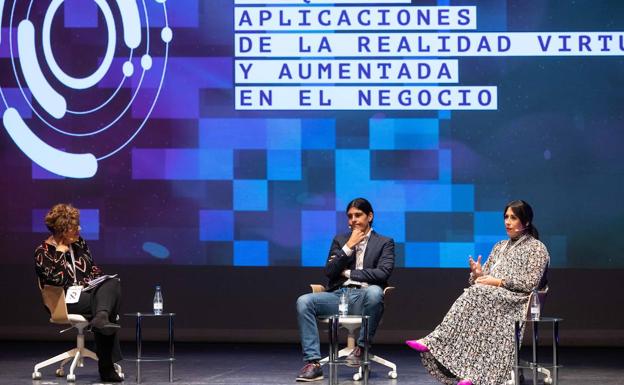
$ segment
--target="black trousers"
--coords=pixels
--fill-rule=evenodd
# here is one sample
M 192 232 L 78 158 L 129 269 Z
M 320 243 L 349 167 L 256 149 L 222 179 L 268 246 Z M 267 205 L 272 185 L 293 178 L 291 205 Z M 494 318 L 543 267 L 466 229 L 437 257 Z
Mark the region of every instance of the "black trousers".
M 107 280 L 89 292 L 82 292 L 79 301 L 73 304 L 67 304 L 68 313 L 75 314 L 80 314 L 84 316 L 88 319 L 92 318 L 97 312 L 102 311 L 108 312 L 110 322 L 116 322 L 119 311 L 121 296 L 121 287 L 119 279 L 114 278 Z M 94 334 L 96 346 L 96 353 L 98 357 L 100 367 L 108 367 L 122 359 L 118 333 L 111 335 L 104 335 L 94 330 Z

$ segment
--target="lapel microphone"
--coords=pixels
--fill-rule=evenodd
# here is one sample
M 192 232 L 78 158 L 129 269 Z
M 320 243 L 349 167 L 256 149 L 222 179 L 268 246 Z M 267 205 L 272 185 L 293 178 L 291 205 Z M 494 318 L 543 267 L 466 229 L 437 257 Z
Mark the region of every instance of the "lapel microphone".
M 530 226 L 525 226 L 527 227 L 523 227 L 518 229 L 513 229 L 512 231 L 516 232 L 516 233 L 525 231 L 526 230 L 530 228 Z

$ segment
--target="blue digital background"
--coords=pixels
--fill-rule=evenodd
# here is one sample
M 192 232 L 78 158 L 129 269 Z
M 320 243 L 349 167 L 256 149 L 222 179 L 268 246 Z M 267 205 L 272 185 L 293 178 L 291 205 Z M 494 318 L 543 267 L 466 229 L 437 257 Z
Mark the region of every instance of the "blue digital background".
M 5 255 L 4 261 L 31 263 L 26 256 L 47 235 L 42 216 L 54 202 L 71 202 L 82 210 L 82 230 L 99 263 L 259 266 L 323 266 L 332 236 L 347 229 L 344 211 L 347 202 L 360 195 L 370 200 L 375 208 L 375 230 L 396 239 L 398 267 L 452 268 L 466 266 L 467 255 L 487 254 L 495 242 L 505 237 L 501 209 L 510 199 L 525 199 L 535 207 L 537 224 L 555 267 L 624 267 L 621 257 L 624 210 L 618 199 L 624 192 L 621 147 L 623 143 L 623 57 L 567 57 L 459 58 L 460 84 L 498 86 L 498 111 L 438 111 L 246 112 L 234 110 L 233 71 L 233 0 L 167 1 L 168 21 L 174 33 L 163 89 L 146 128 L 122 152 L 102 161 L 95 177 L 84 180 L 63 179 L 40 168 L 23 155 L 6 134 L 0 140 L 2 161 L 5 170 L 2 206 L 5 218 L 0 236 L 4 245 L 18 243 L 18 252 Z M 476 5 L 479 31 L 585 31 L 624 30 L 624 8 L 619 1 L 604 1 L 599 8 L 592 1 L 487 1 L 412 1 L 416 5 Z M 104 52 L 105 38 L 101 15 L 91 1 L 66 0 L 53 26 L 54 50 L 63 67 L 76 74 L 88 74 Z M 37 123 L 12 78 L 6 43 L 0 45 L 0 86 L 41 138 L 61 149 L 106 149 L 129 136 L 124 124 L 103 138 L 66 139 Z M 74 97 L 73 103 L 104 96 L 118 84 L 107 76 L 97 88 Z M 130 121 L 144 116 L 150 104 L 139 99 L 132 107 Z M 158 17 L 149 21 L 156 37 L 164 21 Z M 144 87 L 156 89 L 158 77 L 146 77 Z M 8 37 L 6 5 L 1 40 Z M 162 57 L 154 55 L 154 67 L 163 66 Z M 135 79 L 122 91 L 128 94 L 137 83 Z M 157 2 L 146 2 L 157 11 Z

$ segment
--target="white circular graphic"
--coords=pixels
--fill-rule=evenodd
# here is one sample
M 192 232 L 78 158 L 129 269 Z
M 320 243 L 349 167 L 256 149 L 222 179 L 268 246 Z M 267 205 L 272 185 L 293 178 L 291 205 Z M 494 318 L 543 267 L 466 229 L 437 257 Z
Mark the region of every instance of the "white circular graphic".
M 0 0 L 0 27 L 8 28 L 8 39 L 0 40 L 0 45 L 8 45 L 14 78 L 23 100 L 16 100 L 16 93 L 7 93 L 0 87 L 0 112 L 3 106 L 2 122 L 9 135 L 24 154 L 41 167 L 60 176 L 75 178 L 90 178 L 97 172 L 98 162 L 114 155 L 128 145 L 145 126 L 161 91 L 167 66 L 169 47 L 173 34 L 169 26 L 165 2 L 156 0 L 120 1 L 114 3 L 118 8 L 118 21 L 106 0 L 92 0 L 105 21 L 107 42 L 104 58 L 92 74 L 81 78 L 68 75 L 59 66 L 53 53 L 53 43 L 51 38 L 52 22 L 61 5 L 70 6 L 62 0 L 53 0 L 47 4 L 43 2 L 20 3 L 19 11 L 14 0 L 9 10 L 8 1 Z M 162 42 L 150 41 L 149 30 L 150 20 L 159 17 L 165 24 L 161 31 Z M 42 25 L 43 61 L 37 56 L 36 35 L 38 25 Z M 54 135 L 64 137 L 69 145 L 56 148 L 48 144 L 46 140 Z M 65 42 L 58 42 L 56 50 L 68 51 L 72 59 L 85 54 L 77 48 L 75 53 Z M 147 13 L 146 1 L 153 1 L 161 4 L 156 7 L 163 14 L 151 15 Z M 22 116 L 17 107 L 25 104 L 31 109 L 27 116 Z M 132 107 L 137 102 L 141 103 L 142 116 L 138 116 Z M 123 31 L 123 40 L 117 41 L 117 30 Z M 45 74 L 52 72 L 54 79 L 47 79 Z M 76 140 L 84 148 L 74 148 Z M 142 87 L 145 82 L 150 81 L 150 87 Z M 43 13 L 43 21 L 35 19 Z M 8 21 L 8 26 L 2 24 L 3 19 Z M 70 97 L 77 92 L 79 97 Z
M 93 0 L 102 12 L 105 18 L 108 35 L 108 39 L 106 51 L 104 58 L 99 68 L 92 74 L 83 78 L 77 78 L 67 75 L 58 65 L 52 52 L 51 43 L 51 30 L 52 20 L 57 10 L 64 0 L 52 0 L 44 17 L 42 37 L 44 55 L 48 65 L 53 74 L 66 86 L 76 89 L 86 89 L 91 87 L 98 83 L 104 76 L 109 69 L 113 59 L 116 43 L 116 35 L 115 22 L 110 8 L 105 0 Z

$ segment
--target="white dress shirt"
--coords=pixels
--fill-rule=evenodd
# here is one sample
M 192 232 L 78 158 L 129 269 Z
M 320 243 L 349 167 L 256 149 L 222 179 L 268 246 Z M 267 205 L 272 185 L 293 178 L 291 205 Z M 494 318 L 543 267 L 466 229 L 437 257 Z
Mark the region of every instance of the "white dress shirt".
M 345 244 L 342 249 L 347 256 L 351 256 L 355 252 L 356 263 L 355 264 L 355 269 L 359 270 L 363 269 L 364 256 L 369 239 L 373 229 L 371 228 L 363 240 L 359 243 L 355 245 L 355 251 L 349 247 Z M 356 281 L 350 279 L 350 270 L 346 270 L 345 274 L 348 279 L 343 283 L 343 286 L 352 285 L 357 285 L 363 287 L 367 287 L 369 283 Z

